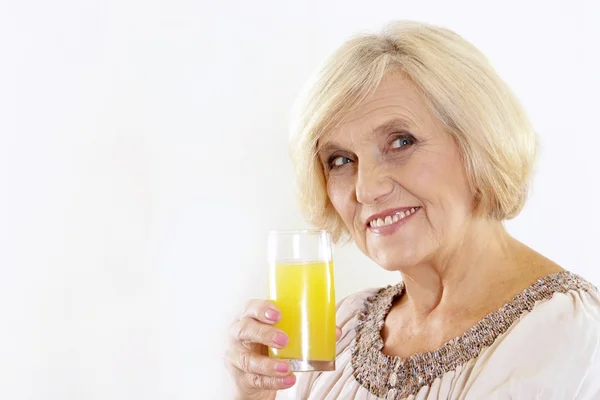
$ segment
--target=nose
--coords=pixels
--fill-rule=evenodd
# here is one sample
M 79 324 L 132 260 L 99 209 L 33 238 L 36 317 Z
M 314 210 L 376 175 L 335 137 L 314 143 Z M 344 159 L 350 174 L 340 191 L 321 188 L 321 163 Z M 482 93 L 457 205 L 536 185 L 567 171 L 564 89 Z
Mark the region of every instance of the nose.
M 387 176 L 378 162 L 362 163 L 359 162 L 356 180 L 356 195 L 357 201 L 363 204 L 375 204 L 385 201 L 393 191 L 393 181 Z

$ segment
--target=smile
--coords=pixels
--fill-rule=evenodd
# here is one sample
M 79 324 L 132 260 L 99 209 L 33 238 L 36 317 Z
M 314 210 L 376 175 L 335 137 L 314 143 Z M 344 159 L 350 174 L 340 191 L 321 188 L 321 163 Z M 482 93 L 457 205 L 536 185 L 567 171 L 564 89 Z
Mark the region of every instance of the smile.
M 380 218 L 374 218 L 367 223 L 372 228 L 378 228 L 388 226 L 393 224 L 411 215 L 420 209 L 420 207 L 412 207 L 414 208 L 407 209 L 403 211 L 395 212 L 389 215 L 378 217 Z

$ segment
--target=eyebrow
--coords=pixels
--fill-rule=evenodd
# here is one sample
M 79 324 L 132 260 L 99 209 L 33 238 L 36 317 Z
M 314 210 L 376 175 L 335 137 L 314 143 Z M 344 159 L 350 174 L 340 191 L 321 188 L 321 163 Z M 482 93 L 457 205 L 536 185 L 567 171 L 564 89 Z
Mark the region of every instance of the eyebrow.
M 402 130 L 410 130 L 410 125 L 403 119 L 396 118 L 387 121 L 381 124 L 372 130 L 371 134 L 378 136 L 391 131 Z M 334 143 L 329 142 L 321 145 L 317 141 L 316 152 L 317 154 L 333 152 L 334 150 L 338 150 L 340 146 Z
M 372 133 L 378 135 L 391 131 L 400 130 L 409 130 L 410 126 L 408 122 L 403 119 L 396 118 L 385 122 L 380 125 L 373 130 Z

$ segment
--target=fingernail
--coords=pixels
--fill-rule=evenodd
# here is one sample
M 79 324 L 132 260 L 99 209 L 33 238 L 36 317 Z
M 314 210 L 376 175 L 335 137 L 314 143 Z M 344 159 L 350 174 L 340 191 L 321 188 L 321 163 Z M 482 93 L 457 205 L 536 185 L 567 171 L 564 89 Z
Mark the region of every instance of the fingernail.
M 290 375 L 285 377 L 284 376 L 283 381 L 284 385 L 289 386 L 293 385 L 296 381 L 296 377 L 294 375 Z
M 273 342 L 277 344 L 277 345 L 284 346 L 288 343 L 288 337 L 284 334 L 279 332 L 277 333 L 276 333 L 273 339 Z
M 290 368 L 290 366 L 288 363 L 284 362 L 277 362 L 275 366 L 275 370 L 278 372 L 282 373 L 286 373 L 289 372 Z
M 277 311 L 272 309 L 268 309 L 265 313 L 266 318 L 274 322 L 276 322 L 278 321 L 280 317 L 280 313 Z

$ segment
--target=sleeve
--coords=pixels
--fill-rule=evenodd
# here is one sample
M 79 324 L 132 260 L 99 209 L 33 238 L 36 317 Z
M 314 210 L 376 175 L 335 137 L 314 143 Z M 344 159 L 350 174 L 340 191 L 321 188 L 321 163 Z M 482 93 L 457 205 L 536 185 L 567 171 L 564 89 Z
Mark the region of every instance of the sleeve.
M 375 293 L 379 289 L 367 289 L 355 293 L 348 296 L 339 301 L 336 306 L 336 325 L 342 329 L 342 335 L 336 345 L 336 360 L 343 351 L 346 350 L 352 341 L 354 333 L 354 318 L 363 307 L 367 298 Z M 277 393 L 275 400 L 308 399 L 311 393 L 314 383 L 324 372 L 313 372 L 309 373 L 297 373 L 297 383 L 291 388 Z M 339 369 L 340 365 L 336 365 L 336 369 Z M 328 371 L 327 374 L 332 374 Z
M 537 306 L 528 314 L 521 318 L 487 356 L 481 357 L 470 378 L 470 386 L 466 399 L 542 399 L 547 400 L 570 399 L 585 400 L 600 399 L 600 297 L 596 291 L 572 291 L 564 294 L 558 293 L 550 300 Z

